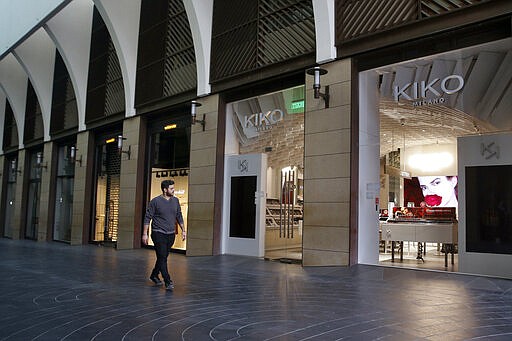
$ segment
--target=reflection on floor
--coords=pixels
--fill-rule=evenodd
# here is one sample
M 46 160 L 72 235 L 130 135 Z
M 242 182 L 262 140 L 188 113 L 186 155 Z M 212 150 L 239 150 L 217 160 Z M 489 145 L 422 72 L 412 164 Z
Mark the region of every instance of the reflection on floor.
M 451 254 L 448 255 L 448 267 L 445 267 L 445 256 L 441 246 L 435 243 L 426 243 L 426 254 L 423 255 L 423 262 L 421 259 L 417 259 L 417 242 L 404 242 L 404 250 L 403 259 L 402 263 L 400 260 L 399 252 L 395 251 L 395 261 L 391 262 L 391 250 L 389 245 L 383 254 L 382 250 L 379 255 L 379 265 L 406 268 L 425 269 L 452 272 L 458 272 L 458 254 L 454 254 L 454 265 L 451 264 Z
M 285 263 L 302 263 L 302 248 L 292 248 L 290 249 L 267 250 L 266 250 L 264 258 L 267 260 L 277 261 L 281 261 Z

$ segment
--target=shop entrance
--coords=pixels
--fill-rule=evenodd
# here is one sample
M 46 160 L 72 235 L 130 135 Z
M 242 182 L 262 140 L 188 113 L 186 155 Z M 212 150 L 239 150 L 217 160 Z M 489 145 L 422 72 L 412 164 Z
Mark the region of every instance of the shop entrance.
M 96 146 L 96 175 L 95 216 L 95 220 L 91 238 L 93 242 L 109 244 L 115 245 L 117 241 L 118 231 L 120 179 L 121 156 L 118 150 L 116 137 L 113 137 Z
M 179 118 L 163 120 L 153 122 L 149 125 L 150 135 L 150 139 L 149 143 L 150 149 L 150 166 L 149 191 L 147 201 L 148 202 L 153 198 L 162 194 L 161 183 L 164 180 L 174 180 L 175 195 L 179 200 L 186 231 L 187 231 L 189 170 L 190 156 L 190 122 L 188 116 Z M 182 237 L 182 230 L 178 228 L 172 250 L 179 252 L 186 252 L 186 241 Z M 151 238 L 151 225 L 150 225 L 148 245 L 153 246 L 154 244 Z
M 74 160 L 70 156 L 72 145 L 59 146 L 58 153 L 57 174 L 56 183 L 55 206 L 55 219 L 53 229 L 53 239 L 58 241 L 71 242 L 71 233 L 72 215 L 73 197 L 74 175 L 75 164 Z
M 2 206 L 4 214 L 4 223 L 3 236 L 6 237 L 13 238 L 12 233 L 12 216 L 14 211 L 15 199 L 15 194 L 17 175 L 17 158 L 6 158 L 7 165 L 4 169 L 8 170 L 7 171 L 7 179 L 5 199 Z
M 299 86 L 227 104 L 226 108 L 228 125 L 226 136 L 226 155 L 237 155 L 240 159 L 255 154 L 264 153 L 266 161 L 264 183 L 262 189 L 258 189 L 255 195 L 255 200 L 263 196 L 262 205 L 264 241 L 263 256 L 267 259 L 290 263 L 295 262 L 300 263 L 302 259 L 303 184 L 304 136 L 304 86 Z M 257 193 L 263 191 L 262 195 Z
M 41 151 L 30 153 L 30 157 L 29 168 L 30 172 L 29 176 L 26 217 L 25 234 L 25 238 L 30 239 L 37 239 L 39 216 L 40 194 L 42 168 L 38 166 L 37 158 L 41 158 Z
M 510 83 L 510 66 L 507 57 L 511 52 L 510 39 L 498 41 L 374 69 L 359 73 L 360 90 L 359 95 L 360 121 L 366 123 L 359 136 L 359 154 L 364 163 L 359 166 L 359 193 L 358 240 L 358 259 L 360 263 L 451 271 L 459 271 L 464 264 L 459 262 L 467 251 L 458 247 L 464 244 L 465 228 L 460 219 L 460 211 L 468 202 L 459 201 L 459 181 L 465 169 L 459 169 L 461 156 L 468 152 L 458 144 L 471 136 L 489 135 L 501 130 L 510 130 L 512 126 L 509 101 Z M 465 191 L 476 184 L 466 183 Z

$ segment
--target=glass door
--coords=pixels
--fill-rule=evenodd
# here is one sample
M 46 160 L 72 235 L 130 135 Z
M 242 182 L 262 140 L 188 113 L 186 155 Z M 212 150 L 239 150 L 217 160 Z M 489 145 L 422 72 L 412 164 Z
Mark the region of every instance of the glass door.
M 186 230 L 187 230 L 188 200 L 189 161 L 190 153 L 190 126 L 186 122 L 174 121 L 172 123 L 166 122 L 153 123 L 150 145 L 151 165 L 150 173 L 149 196 L 148 201 L 162 193 L 160 184 L 164 180 L 174 180 L 175 184 L 175 196 L 179 199 Z M 175 241 L 171 249 L 185 251 L 187 242 L 182 240 L 182 232 L 178 227 Z M 153 242 L 151 238 L 151 225 L 150 227 L 148 245 L 153 246 Z
M 27 203 L 26 219 L 25 234 L 25 238 L 30 239 L 37 239 L 39 217 L 40 195 L 41 181 L 41 177 L 42 167 L 38 166 L 37 162 L 38 154 L 42 152 L 40 151 L 30 153 L 30 158 L 29 171 L 30 169 Z
M 55 205 L 55 219 L 53 229 L 53 239 L 58 241 L 71 242 L 71 237 L 72 212 L 73 202 L 74 170 L 74 161 L 69 158 L 69 154 L 70 146 L 60 146 L 58 153 Z
M 96 149 L 96 185 L 95 208 L 95 221 L 91 238 L 92 242 L 111 243 L 116 244 L 118 232 L 119 210 L 120 176 L 121 158 L 115 139 L 108 139 L 113 142 L 99 144 Z
M 7 159 L 7 172 L 8 176 L 7 180 L 6 189 L 5 204 L 1 207 L 4 207 L 4 237 L 13 238 L 12 231 L 12 215 L 14 211 L 15 207 L 15 194 L 16 190 L 17 170 L 17 158 Z

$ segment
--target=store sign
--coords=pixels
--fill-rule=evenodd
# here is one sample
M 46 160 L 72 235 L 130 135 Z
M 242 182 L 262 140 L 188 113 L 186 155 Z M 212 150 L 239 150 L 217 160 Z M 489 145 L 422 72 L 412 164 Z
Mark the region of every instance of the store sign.
M 419 106 L 435 104 L 443 104 L 446 100 L 443 95 L 449 95 L 459 92 L 464 86 L 464 80 L 462 76 L 458 75 L 449 75 L 442 79 L 436 78 L 428 83 L 425 81 L 408 83 L 401 86 L 395 85 L 393 89 L 394 99 L 398 102 L 402 98 L 413 102 L 413 106 Z M 433 95 L 433 98 L 427 98 L 429 94 Z
M 265 113 L 261 113 L 249 115 L 244 116 L 244 128 L 254 128 L 258 131 L 262 131 L 271 129 L 273 125 L 283 120 L 285 115 L 281 109 L 275 109 Z

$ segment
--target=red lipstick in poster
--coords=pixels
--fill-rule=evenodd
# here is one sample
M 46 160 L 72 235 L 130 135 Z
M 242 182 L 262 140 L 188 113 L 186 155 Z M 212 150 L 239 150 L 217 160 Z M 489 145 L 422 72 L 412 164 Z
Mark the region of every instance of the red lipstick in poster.
M 439 206 L 442 201 L 442 197 L 437 195 L 428 195 L 426 196 L 425 197 L 425 202 L 426 202 L 428 206 Z

